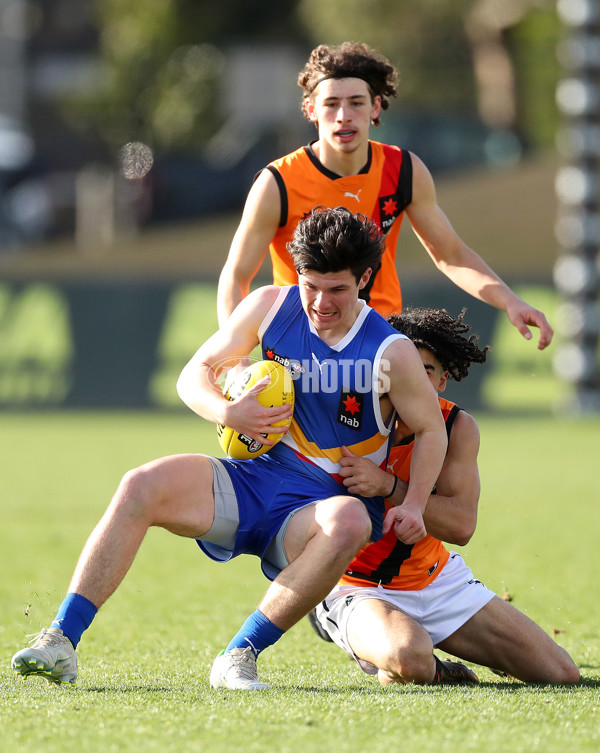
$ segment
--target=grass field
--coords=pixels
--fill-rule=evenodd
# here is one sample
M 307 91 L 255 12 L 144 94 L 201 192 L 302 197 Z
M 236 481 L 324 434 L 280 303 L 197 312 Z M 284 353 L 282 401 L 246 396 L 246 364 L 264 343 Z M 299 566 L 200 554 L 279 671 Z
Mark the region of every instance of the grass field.
M 597 751 L 600 747 L 600 608 L 595 558 L 600 521 L 597 474 L 600 421 L 520 420 L 481 416 L 483 490 L 478 531 L 464 553 L 474 572 L 498 593 L 510 592 L 514 604 L 542 625 L 571 653 L 585 678 L 580 686 L 567 688 L 527 685 L 500 678 L 480 668 L 480 687 L 383 687 L 363 674 L 335 647 L 318 640 L 304 620 L 259 659 L 260 676 L 274 687 L 266 694 L 243 694 L 209 689 L 207 676 L 213 659 L 257 602 L 266 586 L 256 558 L 242 558 L 226 566 L 207 561 L 194 544 L 157 530 L 151 531 L 122 587 L 106 605 L 80 645 L 80 678 L 76 688 L 51 686 L 38 677 L 23 682 L 9 669 L 10 655 L 54 616 L 83 541 L 100 515 L 124 470 L 161 454 L 183 451 L 218 451 L 213 427 L 188 414 L 114 413 L 3 414 L 1 418 L 2 518 L 1 546 L 4 573 L 0 583 L 2 661 L 0 665 L 2 751 L 30 751 L 236 751 L 279 753 L 385 751 L 530 752 Z

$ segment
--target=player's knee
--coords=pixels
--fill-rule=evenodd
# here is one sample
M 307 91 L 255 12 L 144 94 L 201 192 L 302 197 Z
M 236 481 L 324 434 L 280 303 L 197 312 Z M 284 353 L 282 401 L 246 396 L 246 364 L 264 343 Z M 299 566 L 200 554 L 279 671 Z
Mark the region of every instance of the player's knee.
M 427 654 L 414 651 L 401 652 L 397 651 L 390 651 L 384 668 L 379 670 L 378 676 L 381 684 L 392 682 L 404 684 L 412 683 L 417 684 L 430 684 L 435 673 L 435 663 L 431 651 Z
M 397 657 L 395 667 L 396 672 L 403 683 L 426 684 L 431 683 L 435 673 L 435 664 L 432 653 L 426 654 L 415 652 L 411 652 Z
M 343 498 L 340 502 L 334 505 L 330 513 L 326 526 L 326 531 L 336 543 L 337 547 L 341 549 L 349 549 L 354 553 L 369 540 L 371 533 L 371 521 L 364 505 L 360 500 L 353 498 Z
M 113 502 L 123 511 L 129 515 L 138 518 L 152 518 L 159 500 L 156 483 L 154 483 L 153 474 L 142 465 L 125 473 L 120 483 Z

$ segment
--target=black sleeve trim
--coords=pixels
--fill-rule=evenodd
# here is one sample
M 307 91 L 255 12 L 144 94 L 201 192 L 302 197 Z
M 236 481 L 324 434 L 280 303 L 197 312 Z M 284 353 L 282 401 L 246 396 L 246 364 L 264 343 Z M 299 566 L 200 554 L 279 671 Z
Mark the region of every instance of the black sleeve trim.
M 446 420 L 446 428 L 448 440 L 450 439 L 450 435 L 452 430 L 452 427 L 457 416 L 461 409 L 456 405 L 454 405 L 451 410 Z
M 280 217 L 279 226 L 282 227 L 286 225 L 288 217 L 288 202 L 286 186 L 281 175 L 275 167 L 270 165 L 265 169 L 269 170 L 275 179 L 279 190 L 281 206 L 280 209 Z
M 401 209 L 404 210 L 412 201 L 413 177 L 413 172 L 412 161 L 410 153 L 408 150 L 402 149 L 402 160 L 398 182 L 398 193 L 402 198 L 402 205 Z

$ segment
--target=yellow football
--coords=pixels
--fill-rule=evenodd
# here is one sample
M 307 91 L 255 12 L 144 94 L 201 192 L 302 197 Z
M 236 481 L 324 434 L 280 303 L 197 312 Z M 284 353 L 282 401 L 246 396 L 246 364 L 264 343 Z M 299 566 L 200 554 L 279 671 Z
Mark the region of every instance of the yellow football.
M 242 371 L 233 381 L 225 391 L 224 396 L 229 400 L 234 400 L 248 390 L 264 377 L 270 374 L 271 380 L 257 395 L 258 402 L 266 407 L 289 405 L 293 408 L 294 404 L 294 388 L 293 381 L 289 372 L 283 365 L 274 361 L 264 360 L 253 363 Z M 271 447 L 221 424 L 217 424 L 217 433 L 219 444 L 228 457 L 241 460 L 255 458 L 267 452 Z M 276 443 L 282 438 L 283 434 L 272 433 L 264 436 Z M 290 417 L 275 424 L 277 426 L 286 426 L 291 423 L 292 415 Z

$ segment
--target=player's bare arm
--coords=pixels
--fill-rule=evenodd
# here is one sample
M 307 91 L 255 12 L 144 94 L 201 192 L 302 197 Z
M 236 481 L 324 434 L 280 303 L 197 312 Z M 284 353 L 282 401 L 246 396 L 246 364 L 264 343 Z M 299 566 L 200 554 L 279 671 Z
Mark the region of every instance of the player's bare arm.
M 233 239 L 226 262 L 222 270 L 219 280 L 217 298 L 217 308 L 220 327 L 224 324 L 240 301 L 248 295 L 251 282 L 257 273 L 266 256 L 269 244 L 276 232 L 280 220 L 281 202 L 278 188 L 275 179 L 269 170 L 264 169 L 257 178 L 247 197 L 241 220 Z
M 476 298 L 506 312 L 511 322 L 527 340 L 533 337 L 528 326 L 535 326 L 540 330 L 538 348 L 543 349 L 552 341 L 553 331 L 543 313 L 528 304 L 510 289 L 477 253 L 463 242 L 438 204 L 433 179 L 428 169 L 418 157 L 411 153 L 413 168 L 413 200 L 406 211 L 413 230 L 437 267 L 441 271 L 458 286 Z
M 446 457 L 436 485 L 436 494 L 432 494 L 429 498 L 424 516 L 426 527 L 429 534 L 448 543 L 461 546 L 466 545 L 475 531 L 480 490 L 480 481 L 477 460 L 480 442 L 478 425 L 470 414 L 460 411 L 457 415 L 452 428 Z
M 439 477 L 436 483 L 436 493 L 429 496 L 423 517 L 428 533 L 445 542 L 460 546 L 466 545 L 475 531 L 480 490 L 480 482 L 477 461 L 479 446 L 479 429 L 473 417 L 462 411 L 456 416 L 448 446 L 448 451 Z M 347 448 L 342 448 L 343 454 L 340 473 L 349 492 L 366 496 L 383 495 L 396 505 L 403 503 L 408 487 L 407 483 L 376 466 L 370 459 L 357 456 Z
M 414 448 L 411 459 L 410 482 L 402 505 L 389 510 L 384 521 L 383 529 L 384 533 L 393 526 L 398 538 L 408 544 L 415 543 L 426 535 L 422 516 L 431 491 L 441 471 L 447 447 L 447 436 L 436 393 L 423 368 L 421 357 L 412 342 L 402 339 L 393 342 L 385 351 L 382 361 L 387 367 L 390 380 L 388 396 L 393 406 L 404 422 L 415 434 Z
M 290 415 L 290 406 L 266 407 L 259 405 L 256 396 L 265 385 L 266 379 L 261 380 L 250 390 L 231 402 L 223 396 L 219 381 L 226 371 L 248 355 L 258 343 L 258 329 L 282 288 L 274 286 L 266 286 L 256 290 L 242 301 L 218 332 L 203 344 L 184 368 L 177 383 L 178 394 L 186 405 L 203 418 L 225 425 L 265 443 L 261 435 L 265 433 L 284 433 L 288 427 L 275 427 L 274 424 Z
M 462 546 L 467 544 L 476 529 L 478 504 L 480 493 L 480 481 L 477 460 L 480 442 L 479 429 L 474 419 L 470 414 L 460 411 L 457 415 L 453 425 L 443 466 L 435 486 L 436 493 L 430 495 L 424 513 L 424 521 L 429 534 L 447 543 Z M 401 504 L 409 484 L 398 478 L 394 492 L 390 499 L 394 503 Z M 391 484 L 387 480 L 387 487 L 391 489 Z M 374 470 L 380 471 L 373 465 Z

